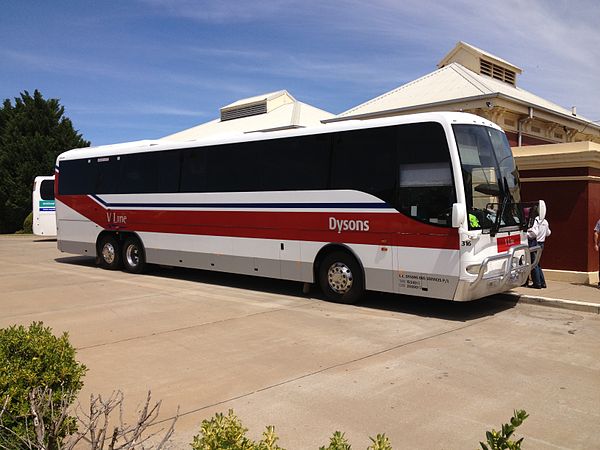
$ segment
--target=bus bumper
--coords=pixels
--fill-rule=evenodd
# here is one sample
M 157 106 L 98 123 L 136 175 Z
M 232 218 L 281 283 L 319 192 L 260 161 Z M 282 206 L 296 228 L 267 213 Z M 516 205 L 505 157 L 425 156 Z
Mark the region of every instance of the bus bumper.
M 460 280 L 454 298 L 455 301 L 469 301 L 495 294 L 504 292 L 513 288 L 521 286 L 525 283 L 532 269 L 539 263 L 541 256 L 541 246 L 530 247 L 524 243 L 510 248 L 507 252 L 487 257 L 482 262 L 478 274 L 473 280 Z M 494 262 L 495 263 L 502 262 L 502 268 L 495 270 L 489 270 L 489 265 Z

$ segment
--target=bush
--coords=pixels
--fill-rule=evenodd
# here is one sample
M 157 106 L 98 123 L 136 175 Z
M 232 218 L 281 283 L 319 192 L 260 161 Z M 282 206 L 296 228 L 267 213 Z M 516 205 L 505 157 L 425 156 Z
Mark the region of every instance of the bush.
M 384 434 L 376 434 L 378 435 L 374 438 L 370 438 L 373 444 L 366 449 L 368 450 L 392 450 L 391 444 L 388 437 Z
M 261 441 L 255 442 L 246 437 L 248 429 L 243 426 L 239 419 L 230 408 L 226 417 L 220 412 L 209 420 L 204 420 L 201 425 L 200 433 L 194 437 L 191 446 L 193 450 L 285 450 L 277 445 L 278 438 L 273 426 L 267 426 Z M 343 433 L 337 430 L 333 434 L 327 447 L 321 446 L 318 450 L 351 450 L 351 446 Z M 379 434 L 374 438 L 370 437 L 372 444 L 366 450 L 392 450 L 389 439 L 383 434 Z
M 33 232 L 33 227 L 32 229 L 33 223 L 33 212 L 31 212 L 25 219 L 23 223 L 23 228 L 22 232 L 25 234 L 32 234 Z
M 321 446 L 318 450 L 351 450 L 351 446 L 347 440 L 344 433 L 339 431 L 335 431 L 330 439 L 330 443 L 327 447 Z
M 44 327 L 42 322 L 34 322 L 26 329 L 23 325 L 0 329 L 0 401 L 2 405 L 6 404 L 0 425 L 0 446 L 17 449 L 27 448 L 26 441 L 35 441 L 34 425 L 42 423 L 49 438 L 47 445 L 49 450 L 58 448 L 63 438 L 76 430 L 75 418 L 71 417 L 64 421 L 59 430 L 51 430 L 54 419 L 51 414 L 64 408 L 65 401 L 70 405 L 83 385 L 82 379 L 87 369 L 75 360 L 75 349 L 69 342 L 67 332 L 60 337 L 55 337 L 49 327 Z M 51 393 L 50 406 L 43 416 L 34 420 L 31 405 L 31 396 L 39 388 Z
M 486 432 L 487 445 L 481 441 L 480 444 L 483 450 L 521 450 L 521 444 L 524 438 L 521 438 L 516 441 L 511 441 L 510 438 L 518 426 L 520 426 L 529 415 L 523 410 L 515 410 L 509 424 L 503 424 L 500 431 L 493 430 Z
M 191 445 L 193 450 L 284 450 L 275 443 L 278 439 L 275 433 L 273 426 L 267 426 L 263 436 L 264 439 L 257 443 L 246 437 L 246 432 L 249 430 L 243 426 L 239 418 L 234 413 L 230 408 L 226 417 L 221 413 L 217 413 L 212 419 L 202 421 L 200 434 L 195 436 Z

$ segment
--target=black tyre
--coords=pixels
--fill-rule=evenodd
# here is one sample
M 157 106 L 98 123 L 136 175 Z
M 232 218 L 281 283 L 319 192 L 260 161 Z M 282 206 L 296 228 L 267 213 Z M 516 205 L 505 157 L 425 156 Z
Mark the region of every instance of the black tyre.
M 319 281 L 322 291 L 329 300 L 340 303 L 349 304 L 355 304 L 360 300 L 364 293 L 364 280 L 362 269 L 354 257 L 347 253 L 342 251 L 335 251 L 325 256 L 319 267 Z
M 146 261 L 144 248 L 139 239 L 134 237 L 130 237 L 125 240 L 122 251 L 122 257 L 124 270 L 131 273 L 139 274 L 144 272 L 146 268 Z
M 98 256 L 101 267 L 111 270 L 118 270 L 121 266 L 121 252 L 119 242 L 113 235 L 105 235 L 100 241 L 98 247 Z

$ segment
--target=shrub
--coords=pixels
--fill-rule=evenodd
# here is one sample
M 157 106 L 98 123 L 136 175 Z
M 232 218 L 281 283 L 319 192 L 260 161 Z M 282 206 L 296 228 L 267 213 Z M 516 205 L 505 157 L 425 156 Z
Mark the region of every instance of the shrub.
M 32 234 L 33 232 L 32 225 L 33 227 L 33 212 L 31 212 L 25 219 L 23 223 L 23 228 L 22 232 L 25 234 Z
M 509 424 L 503 424 L 500 432 L 493 429 L 490 431 L 486 432 L 487 444 L 480 442 L 480 444 L 483 450 L 521 450 L 521 444 L 524 438 L 522 438 L 516 441 L 511 441 L 510 438 L 517 427 L 521 425 L 528 416 L 525 410 L 515 410 Z
M 48 437 L 47 448 L 51 450 L 59 447 L 63 438 L 75 430 L 75 418 L 71 417 L 63 421 L 59 430 L 52 430 L 53 421 L 52 412 L 64 409 L 65 402 L 72 404 L 83 384 L 82 380 L 87 368 L 75 360 L 75 349 L 69 342 L 67 332 L 60 337 L 55 337 L 49 327 L 44 327 L 42 322 L 34 322 L 26 329 L 23 325 L 0 329 L 0 397 L 2 405 L 5 405 L 0 426 L 0 445 L 13 449 L 27 448 L 26 441 L 36 442 L 34 425 L 43 424 L 45 433 Z M 33 417 L 31 405 L 32 400 L 31 396 L 38 388 L 51 393 L 50 406 L 41 417 Z
M 277 445 L 278 438 L 273 426 L 267 426 L 261 441 L 255 442 L 246 437 L 248 429 L 243 426 L 239 419 L 230 408 L 226 417 L 221 413 L 216 413 L 215 417 L 202 421 L 200 433 L 194 437 L 191 446 L 193 450 L 285 450 Z M 351 450 L 351 446 L 343 432 L 335 431 L 330 439 L 329 446 L 320 446 L 318 450 Z M 389 439 L 383 434 L 378 434 L 375 438 L 370 437 L 372 444 L 366 450 L 392 450 Z
M 218 412 L 212 419 L 202 421 L 200 434 L 195 436 L 191 445 L 193 450 L 284 450 L 275 443 L 278 439 L 272 426 L 267 426 L 261 441 L 256 443 L 246 437 L 247 428 L 244 427 L 239 419 L 230 408 L 227 417 Z M 522 438 L 516 441 L 510 440 L 516 428 L 521 425 L 528 415 L 524 410 L 515 410 L 509 424 L 503 424 L 500 432 L 493 430 L 486 432 L 487 443 L 479 442 L 483 450 L 521 450 Z M 329 446 L 320 446 L 318 450 L 351 450 L 351 446 L 343 432 L 335 431 L 330 439 Z M 388 437 L 384 434 L 377 434 L 375 438 L 369 437 L 372 443 L 366 450 L 393 450 Z
M 200 434 L 195 436 L 191 445 L 194 450 L 284 450 L 276 444 L 277 437 L 273 426 L 267 426 L 263 436 L 264 439 L 257 443 L 246 437 L 246 432 L 249 430 L 243 426 L 239 418 L 234 414 L 233 410 L 229 409 L 227 417 L 219 413 L 209 420 L 204 420 L 201 425 Z
M 351 446 L 345 437 L 345 434 L 339 431 L 335 431 L 330 439 L 329 446 L 325 447 L 323 446 L 318 449 L 320 450 L 351 450 Z
M 377 434 L 375 438 L 370 437 L 371 440 L 373 444 L 366 449 L 368 450 L 392 450 L 392 447 L 388 437 L 384 434 Z

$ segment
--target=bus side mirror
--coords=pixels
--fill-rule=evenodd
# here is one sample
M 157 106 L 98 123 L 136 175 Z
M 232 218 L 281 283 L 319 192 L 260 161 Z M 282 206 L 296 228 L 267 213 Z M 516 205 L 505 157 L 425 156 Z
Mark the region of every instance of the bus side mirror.
M 465 224 L 467 217 L 467 213 L 465 204 L 460 203 L 454 203 L 452 207 L 452 228 L 461 228 Z
M 540 219 L 540 221 L 543 221 L 544 220 L 546 215 L 547 209 L 545 202 L 545 201 L 540 199 L 538 205 L 538 215 Z

